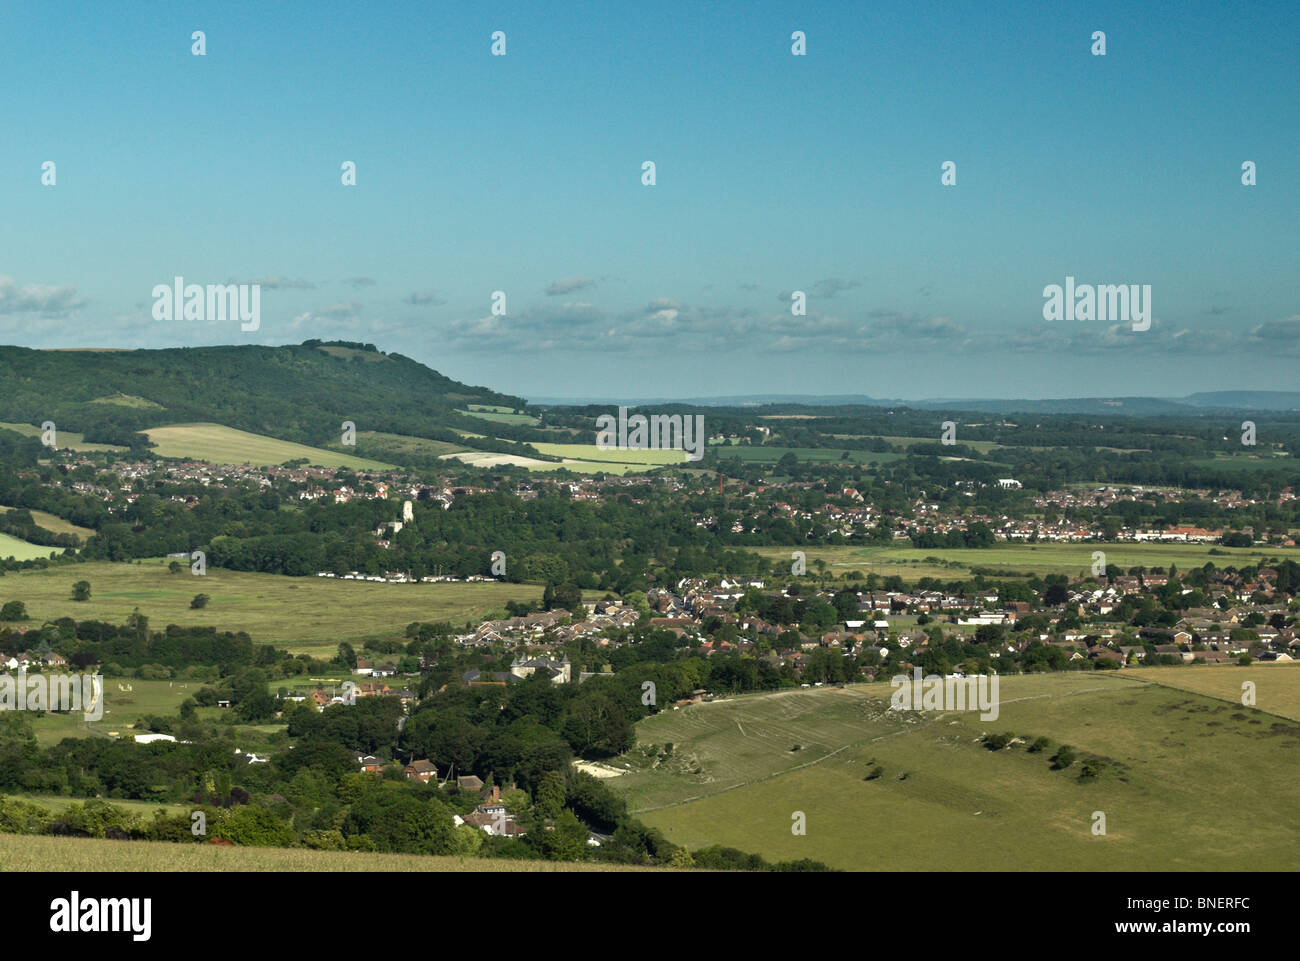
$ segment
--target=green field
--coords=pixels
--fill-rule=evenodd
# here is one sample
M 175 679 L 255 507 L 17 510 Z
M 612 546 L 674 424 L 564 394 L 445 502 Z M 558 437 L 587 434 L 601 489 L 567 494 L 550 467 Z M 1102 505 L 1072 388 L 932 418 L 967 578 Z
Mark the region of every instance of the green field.
M 222 631 L 247 631 L 254 641 L 275 643 L 292 651 L 332 655 L 340 641 L 399 636 L 412 621 L 449 621 L 458 625 L 504 607 L 505 601 L 537 601 L 541 595 L 541 587 L 497 582 L 421 584 L 394 584 L 311 577 L 300 578 L 208 568 L 206 576 L 191 575 L 188 563 L 183 563 L 181 573 L 169 574 L 166 561 L 154 559 L 140 563 L 94 562 L 39 571 L 18 571 L 0 579 L 0 601 L 23 600 L 31 620 L 27 626 L 64 616 L 122 623 L 137 606 L 159 630 L 167 625 L 210 626 Z M 90 582 L 92 597 L 83 603 L 70 600 L 72 583 L 84 579 Z M 190 610 L 190 600 L 201 591 L 212 598 L 204 609 Z
M 99 720 L 88 722 L 80 712 L 48 713 L 30 718 L 33 732 L 40 747 L 49 747 L 68 737 L 130 737 L 144 730 L 134 730 L 134 726 L 145 716 L 176 716 L 182 702 L 196 693 L 206 683 L 196 679 L 149 680 L 111 676 L 104 679 L 104 712 Z M 267 750 L 269 733 L 283 729 L 283 724 L 241 725 L 236 728 L 236 744 L 246 750 Z M 199 708 L 198 715 L 204 721 L 216 723 L 229 713 L 219 707 Z M 282 681 L 268 685 L 272 694 L 281 686 L 295 687 L 294 681 Z M 302 678 L 295 686 L 302 687 L 310 683 Z
M 54 441 L 59 449 L 70 448 L 77 451 L 88 452 L 121 452 L 127 449 L 119 446 L 85 442 L 83 434 L 75 432 L 56 429 Z M 7 429 L 26 436 L 39 438 L 42 433 L 41 428 L 28 424 L 0 422 L 0 428 Z
M 685 451 L 670 449 L 629 449 L 603 450 L 594 444 L 574 444 L 534 443 L 534 447 L 543 454 L 565 458 L 564 468 L 579 473 L 590 473 L 603 472 L 622 475 L 630 473 L 641 473 L 661 467 L 681 464 L 686 461 Z
M 1139 683 L 1156 684 L 1206 695 L 1235 704 L 1241 704 L 1243 682 L 1249 681 L 1255 685 L 1255 707 L 1262 711 L 1300 721 L 1300 662 L 1258 662 L 1246 667 L 1192 667 L 1162 666 L 1121 672 L 1119 676 Z
M 492 422 L 513 425 L 537 426 L 540 422 L 540 418 L 509 412 L 477 410 L 472 408 L 458 412 Z
M 290 460 L 305 459 L 312 465 L 324 467 L 341 467 L 360 470 L 385 470 L 393 466 L 378 461 L 280 440 L 211 423 L 192 423 L 153 428 L 144 432 L 155 446 L 155 453 L 160 457 L 201 460 L 213 463 L 270 466 L 278 465 Z
M 414 436 L 372 431 L 358 431 L 357 435 L 358 445 L 366 449 L 383 453 L 390 451 L 437 456 L 469 450 L 466 446 Z
M 44 511 L 32 509 L 29 512 L 37 526 L 56 534 L 74 534 L 84 539 L 91 537 L 96 533 L 94 530 L 76 525 L 54 515 Z M 18 508 L 0 506 L 0 513 L 5 513 Z
M 193 805 L 132 800 L 113 799 L 108 803 L 149 820 L 155 811 L 163 808 L 170 814 L 187 814 L 193 809 Z M 47 795 L 15 794 L 10 797 L 38 805 L 55 814 L 65 811 L 74 804 L 83 803 L 88 799 Z
M 794 550 L 804 551 L 810 574 L 816 560 L 825 561 L 828 573 L 836 576 L 853 571 L 884 576 L 896 575 L 912 580 L 927 576 L 951 580 L 969 578 L 972 566 L 1038 574 L 1061 573 L 1073 576 L 1090 575 L 1095 551 L 1105 552 L 1107 564 L 1126 569 L 1136 566 L 1168 568 L 1171 563 L 1182 571 L 1212 562 L 1218 567 L 1251 565 L 1267 558 L 1300 560 L 1300 548 L 1225 548 L 1210 544 L 1041 543 L 1037 544 L 1003 544 L 987 549 L 959 549 L 896 547 L 808 546 L 747 548 L 765 557 L 789 561 Z M 1223 553 L 1210 556 L 1211 548 Z
M 327 354 L 347 360 L 354 360 L 359 359 L 368 363 L 381 363 L 390 360 L 385 354 L 336 345 L 320 345 L 317 349 Z
M 632 812 L 676 843 L 696 848 L 717 843 L 759 853 L 771 860 L 807 857 L 841 868 L 863 870 L 1295 870 L 1300 833 L 1291 815 L 1300 801 L 1300 779 L 1280 776 L 1300 747 L 1300 725 L 1250 708 L 1153 684 L 1136 684 L 1111 672 L 1002 677 L 999 718 L 984 723 L 976 713 L 889 712 L 887 683 L 752 695 L 661 713 L 638 724 L 638 745 L 675 745 L 667 762 L 637 748 L 615 761 L 636 770 L 604 782 L 627 799 Z M 1009 732 L 1031 739 L 1043 737 L 1119 763 L 1093 781 L 1080 781 L 1081 763 L 1051 771 L 1050 752 L 1028 753 L 1023 744 L 992 753 L 978 741 L 983 734 Z M 1187 668 L 1188 673 L 1226 671 L 1235 683 L 1249 668 Z M 806 835 L 796 837 L 790 830 L 795 811 L 806 816 Z M 1091 833 L 1097 810 L 1107 817 L 1104 837 Z M 877 765 L 884 770 L 878 778 L 866 779 Z
M 194 680 L 159 681 L 130 678 L 107 677 L 104 681 L 104 714 L 98 721 L 86 721 L 80 712 L 48 713 L 30 720 L 38 743 L 43 747 L 54 745 L 66 737 L 115 736 L 130 737 L 134 732 L 131 727 L 146 715 L 175 716 L 181 703 L 204 686 L 202 682 Z M 220 708 L 212 708 L 209 712 L 218 712 Z
M 4 533 L 0 533 L 0 558 L 13 558 L 19 560 L 29 560 L 39 558 L 48 558 L 51 553 L 61 554 L 64 549 L 42 545 L 36 545 Z
M 940 441 L 939 436 L 929 437 L 883 436 L 883 440 L 893 445 L 908 448 L 918 445 L 936 443 Z M 964 440 L 960 438 L 960 429 L 957 443 L 985 454 L 993 450 L 1001 449 L 1001 445 L 991 441 L 973 440 Z
M 164 409 L 160 404 L 141 397 L 121 393 L 109 396 L 95 398 L 91 403 L 103 403 L 135 409 L 149 409 L 160 410 Z
M 171 681 L 109 676 L 104 678 L 104 710 L 101 719 L 88 722 L 80 712 L 48 713 L 30 718 L 33 733 L 40 747 L 50 747 L 69 737 L 111 737 L 130 738 L 147 730 L 135 728 L 145 716 L 176 717 L 183 702 L 209 683 L 199 679 L 181 678 Z M 234 728 L 235 744 L 243 750 L 264 754 L 273 751 L 271 735 L 286 730 L 283 723 L 256 724 L 240 724 Z M 314 687 L 340 683 L 341 679 L 320 679 L 301 677 L 267 683 L 268 691 L 273 695 L 281 688 L 310 690 Z M 200 707 L 196 717 L 207 723 L 219 723 L 229 718 L 229 711 L 218 707 Z
M 221 847 L 212 845 L 0 834 L 0 870 L 6 873 L 42 871 L 67 872 L 250 872 L 543 872 L 575 872 L 666 871 L 671 869 L 574 862 L 528 861 L 350 852 L 335 852 L 277 848 Z
M 866 464 L 888 463 L 902 459 L 903 454 L 832 448 L 801 448 L 770 446 L 731 446 L 717 445 L 710 448 L 721 459 L 732 458 L 751 463 L 774 463 L 782 458 L 785 454 L 792 453 L 802 462 L 816 463 L 839 462 L 843 459 L 847 462 Z
M 532 446 L 543 454 L 588 462 L 599 463 L 607 462 L 637 466 L 659 466 L 681 464 L 687 459 L 684 451 L 672 449 L 619 449 L 603 450 L 594 444 L 565 444 L 537 443 Z
M 1289 470 L 1300 477 L 1300 461 L 1292 457 L 1266 454 L 1258 455 L 1239 454 L 1217 457 L 1189 460 L 1190 465 L 1233 471 Z

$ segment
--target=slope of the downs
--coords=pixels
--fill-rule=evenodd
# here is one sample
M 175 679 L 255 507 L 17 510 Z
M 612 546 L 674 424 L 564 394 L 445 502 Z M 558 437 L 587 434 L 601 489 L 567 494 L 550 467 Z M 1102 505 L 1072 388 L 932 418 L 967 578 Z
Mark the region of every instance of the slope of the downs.
M 1154 684 L 1133 683 L 1109 673 L 1003 677 L 999 718 L 983 722 L 976 713 L 889 711 L 889 684 L 792 691 L 743 697 L 667 711 L 639 724 L 637 747 L 615 763 L 633 770 L 606 782 L 626 797 L 633 812 L 673 841 L 693 848 L 721 844 L 779 859 L 814 858 L 835 867 L 860 870 L 1293 870 L 1300 861 L 1300 833 L 1292 816 L 1300 799 L 1300 724 L 1256 708 Z M 793 831 L 801 819 L 807 832 Z

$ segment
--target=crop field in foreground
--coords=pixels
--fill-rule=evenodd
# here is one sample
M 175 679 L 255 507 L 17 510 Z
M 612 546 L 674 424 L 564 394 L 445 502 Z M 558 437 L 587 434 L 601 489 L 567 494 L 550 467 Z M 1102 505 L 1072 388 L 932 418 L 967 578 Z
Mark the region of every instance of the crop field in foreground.
M 1300 800 L 1300 779 L 1288 775 L 1300 757 L 1300 724 L 1235 703 L 1153 684 L 1137 684 L 1111 672 L 1002 677 L 1000 717 L 984 722 L 974 713 L 888 711 L 889 683 L 752 695 L 664 712 L 638 724 L 638 746 L 613 763 L 632 765 L 633 772 L 604 782 L 626 798 L 634 815 L 689 848 L 719 844 L 759 853 L 770 860 L 809 857 L 846 870 L 1294 870 L 1300 862 L 1300 832 L 1291 816 Z M 1096 780 L 1080 780 L 1081 762 L 1054 771 L 1050 760 L 1061 743 L 1113 762 Z M 1053 748 L 1031 754 L 1022 742 L 994 753 L 979 741 L 983 734 L 1011 732 L 1023 739 L 1051 738 Z M 1262 670 L 1188 667 L 1188 674 L 1226 671 L 1229 683 Z M 791 833 L 795 811 L 806 816 L 806 835 Z M 1094 812 L 1104 813 L 1106 834 L 1093 835 Z M 1270 675 L 1295 685 L 1300 671 Z
M 0 872 L 56 871 L 69 872 L 150 872 L 154 871 L 245 872 L 558 872 L 663 871 L 669 869 L 632 867 L 590 863 L 526 861 L 353 852 L 312 851 L 304 849 L 225 847 L 211 845 L 0 834 Z

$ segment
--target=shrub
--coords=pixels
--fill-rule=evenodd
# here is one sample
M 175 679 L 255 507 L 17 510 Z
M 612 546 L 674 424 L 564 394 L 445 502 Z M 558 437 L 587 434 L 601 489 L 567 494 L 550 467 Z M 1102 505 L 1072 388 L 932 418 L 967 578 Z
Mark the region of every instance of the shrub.
M 43 834 L 50 828 L 51 816 L 47 810 L 33 803 L 0 795 L 0 833 L 35 834 Z
M 1074 749 L 1068 745 L 1062 745 L 1055 755 L 1051 758 L 1053 770 L 1062 770 L 1071 766 L 1074 762 L 1076 758 L 1076 753 Z
M 305 847 L 315 850 L 327 850 L 336 851 L 347 850 L 348 846 L 340 830 L 311 830 L 304 832 L 302 840 Z

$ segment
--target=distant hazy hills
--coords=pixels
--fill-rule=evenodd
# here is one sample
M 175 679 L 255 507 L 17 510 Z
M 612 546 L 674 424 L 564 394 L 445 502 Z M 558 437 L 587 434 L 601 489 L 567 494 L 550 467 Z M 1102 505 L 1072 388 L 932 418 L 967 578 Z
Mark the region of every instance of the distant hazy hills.
M 471 441 L 477 449 L 520 453 L 519 445 L 556 438 L 498 415 L 487 431 L 484 420 L 465 413 L 469 405 L 490 405 L 514 411 L 527 405 L 523 398 L 461 383 L 399 353 L 383 353 L 370 344 L 309 340 L 302 344 L 273 347 L 250 345 L 138 350 L 39 350 L 0 346 L 0 422 L 36 425 L 52 420 L 60 430 L 84 433 L 86 441 L 129 446 L 143 442 L 138 432 L 179 423 L 209 423 L 317 447 L 337 444 L 344 421 L 355 423 L 357 431 L 405 435 L 461 445 L 467 432 L 492 435 Z M 998 414 L 1199 415 L 1219 410 L 1300 411 L 1300 392 L 1264 391 L 1199 392 L 1182 398 L 1117 397 L 1034 400 L 953 398 L 904 401 L 858 395 L 757 395 L 633 401 L 645 405 L 748 408 L 770 405 L 787 408 L 826 407 L 903 407 Z M 534 404 L 599 404 L 608 410 L 619 400 L 537 398 Z M 388 459 L 392 451 L 375 451 L 371 456 Z
M 1097 414 L 1145 416 L 1196 413 L 1211 410 L 1238 410 L 1279 411 L 1300 410 L 1300 392 L 1282 391 L 1218 391 L 1196 393 L 1180 398 L 1117 397 L 1049 399 L 987 399 L 965 398 L 907 400 L 895 398 L 875 398 L 864 395 L 751 395 L 680 399 L 653 399 L 617 400 L 590 398 L 530 398 L 531 403 L 545 406 L 607 404 L 643 405 L 668 404 L 722 407 L 755 407 L 771 405 L 906 407 L 917 409 L 940 409 L 990 413 Z
M 1200 407 L 1268 410 L 1300 410 L 1300 392 L 1292 391 L 1218 391 L 1196 393 L 1182 399 L 1183 403 L 1193 406 Z

